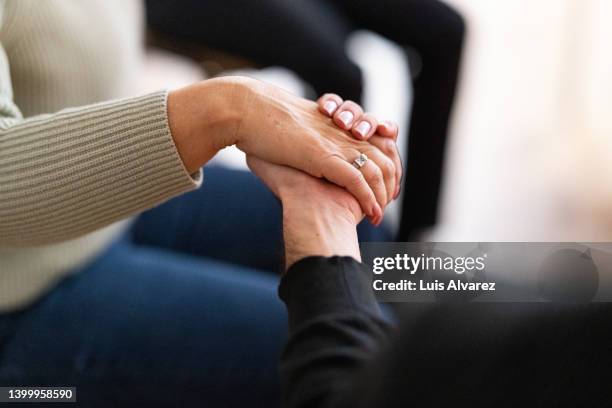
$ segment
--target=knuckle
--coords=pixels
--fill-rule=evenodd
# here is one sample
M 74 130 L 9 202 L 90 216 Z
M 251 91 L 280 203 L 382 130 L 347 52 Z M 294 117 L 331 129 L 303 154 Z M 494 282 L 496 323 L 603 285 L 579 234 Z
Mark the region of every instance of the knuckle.
M 354 147 L 355 146 L 351 144 L 351 140 L 346 142 L 346 149 L 344 149 L 343 153 L 347 161 L 351 163 L 362 153 Z
M 358 172 L 354 172 L 350 177 L 348 181 L 349 186 L 355 188 L 359 188 L 363 186 L 365 180 L 362 174 Z
M 328 152 L 323 146 L 320 151 L 321 151 L 320 157 L 317 158 L 308 162 L 308 173 L 316 177 L 326 177 L 334 173 L 334 172 L 337 167 L 337 162 L 338 158 L 336 154 Z
M 387 159 L 381 165 L 381 169 L 383 174 L 386 179 L 395 175 L 395 166 L 391 160 Z
M 376 166 L 372 166 L 372 170 L 369 175 L 369 182 L 375 185 L 384 183 L 384 178 L 381 169 Z
M 367 120 L 368 121 L 375 127 L 378 125 L 378 122 L 375 116 L 369 113 L 364 113 L 363 117 L 362 115 L 363 120 Z
M 308 173 L 313 175 L 316 177 L 323 177 L 329 174 L 331 167 L 332 169 L 333 161 L 328 158 L 324 159 L 316 159 L 308 162 Z
M 396 143 L 392 140 L 388 139 L 384 139 L 381 143 L 382 143 L 382 149 L 388 156 L 397 152 L 397 148 Z
M 362 112 L 362 110 L 361 106 L 353 101 L 349 100 L 348 100 L 344 102 L 345 107 L 348 108 Z

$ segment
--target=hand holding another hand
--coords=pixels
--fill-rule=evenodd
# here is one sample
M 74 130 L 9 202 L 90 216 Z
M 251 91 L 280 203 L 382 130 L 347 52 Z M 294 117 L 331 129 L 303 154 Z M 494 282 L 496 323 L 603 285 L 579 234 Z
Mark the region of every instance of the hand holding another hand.
M 252 156 L 247 156 L 247 162 L 250 168 L 281 201 L 283 212 L 283 233 L 285 249 L 285 265 L 286 269 L 299 260 L 308 256 L 350 256 L 360 261 L 360 256 L 356 230 L 356 225 L 363 219 L 364 215 L 356 199 L 344 189 L 324 180 L 315 178 L 303 172 L 284 166 L 272 164 Z
M 286 254 L 286 269 L 301 258 L 309 256 L 350 256 L 360 261 L 359 247 L 356 230 L 356 226 L 363 219 L 364 214 L 357 200 L 346 190 L 324 180 L 315 178 L 301 171 L 284 166 L 273 164 L 252 156 L 247 156 L 247 163 L 251 169 L 272 191 L 281 201 L 283 209 L 283 230 Z M 353 128 L 359 125 L 359 121 L 372 121 L 372 128 L 377 130 L 359 136 L 364 139 L 373 141 L 384 148 L 389 143 L 394 145 L 397 138 L 397 126 L 390 124 L 377 125 L 373 117 L 365 117 L 358 111 L 352 113 L 355 120 Z M 335 95 L 326 95 L 319 100 L 319 108 L 328 116 L 338 117 L 346 103 L 338 102 L 339 98 Z M 396 178 L 401 179 L 401 164 L 398 157 L 391 155 L 397 162 L 399 174 Z M 328 109 L 330 105 L 324 106 L 331 96 L 334 100 L 334 109 Z M 351 109 L 362 109 L 358 105 L 351 103 Z
M 395 140 L 397 132 L 395 125 L 379 125 L 371 115 L 364 115 L 358 105 L 341 101 L 336 95 L 327 95 L 319 104 L 297 97 L 278 88 L 252 79 L 233 77 L 225 77 L 207 81 L 171 92 L 168 99 L 168 113 L 171 131 L 180 154 L 188 170 L 193 171 L 200 167 L 221 149 L 234 144 L 248 155 L 276 164 L 295 168 L 318 178 L 323 178 L 349 191 L 358 201 L 365 214 L 376 224 L 381 222 L 384 207 L 398 194 L 401 171 Z M 322 114 L 324 105 L 332 96 L 337 101 L 338 107 L 332 120 Z M 370 159 L 361 169 L 357 169 L 352 163 L 363 153 Z M 351 127 L 341 120 L 347 117 L 342 112 L 351 111 L 355 126 Z M 365 129 L 361 122 L 368 122 L 370 129 L 362 134 Z M 374 136 L 374 129 L 380 134 Z

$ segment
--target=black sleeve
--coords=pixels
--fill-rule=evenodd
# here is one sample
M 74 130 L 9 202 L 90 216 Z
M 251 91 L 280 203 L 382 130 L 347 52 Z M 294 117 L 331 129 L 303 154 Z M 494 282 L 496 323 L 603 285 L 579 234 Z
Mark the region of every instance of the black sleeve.
M 497 406 L 501 407 L 532 406 L 605 406 L 612 397 L 612 388 L 608 385 L 612 356 L 611 303 L 571 304 L 529 303 L 480 303 L 406 304 L 399 317 L 399 331 L 392 330 L 383 320 L 370 287 L 369 270 L 354 260 L 338 257 L 328 258 L 315 257 L 302 260 L 291 267 L 281 282 L 280 293 L 289 310 L 290 338 L 281 363 L 284 408 L 344 408 L 428 406 Z
M 288 307 L 290 337 L 281 361 L 281 372 L 284 407 L 332 407 L 344 406 L 348 401 L 347 395 L 351 390 L 354 375 L 359 372 L 386 343 L 393 328 L 383 319 L 373 293 L 367 268 L 350 257 L 309 257 L 298 262 L 289 269 L 282 281 L 279 290 L 280 297 Z

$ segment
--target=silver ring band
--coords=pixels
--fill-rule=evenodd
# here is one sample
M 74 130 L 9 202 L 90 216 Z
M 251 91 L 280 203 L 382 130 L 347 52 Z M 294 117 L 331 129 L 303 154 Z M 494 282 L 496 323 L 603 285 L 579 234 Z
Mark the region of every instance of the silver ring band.
M 365 165 L 368 160 L 368 158 L 366 154 L 362 153 L 360 153 L 360 155 L 354 160 L 352 164 L 355 168 L 360 169 Z

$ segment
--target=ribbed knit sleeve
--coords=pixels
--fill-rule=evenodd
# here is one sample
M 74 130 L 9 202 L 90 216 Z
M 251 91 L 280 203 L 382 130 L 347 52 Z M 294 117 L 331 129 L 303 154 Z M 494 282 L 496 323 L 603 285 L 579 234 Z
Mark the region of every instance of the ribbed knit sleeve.
M 57 113 L 23 119 L 19 109 L 13 102 L 8 63 L 4 50 L 0 47 L 0 247 L 20 247 L 59 242 L 88 233 L 159 204 L 170 198 L 198 187 L 201 182 L 201 172 L 193 176 L 188 174 L 175 147 L 168 124 L 166 106 L 167 92 L 157 92 L 140 97 L 124 99 L 64 110 Z

